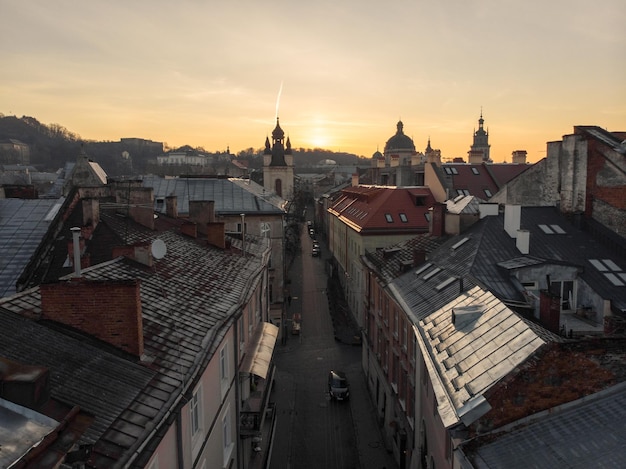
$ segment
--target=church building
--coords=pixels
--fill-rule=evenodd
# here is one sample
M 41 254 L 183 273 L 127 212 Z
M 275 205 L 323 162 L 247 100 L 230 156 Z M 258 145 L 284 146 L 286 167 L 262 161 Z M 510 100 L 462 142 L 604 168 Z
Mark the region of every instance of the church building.
M 276 122 L 276 126 L 272 133 L 272 145 L 266 136 L 264 153 L 263 176 L 263 185 L 266 190 L 274 193 L 283 199 L 288 200 L 293 198 L 294 186 L 294 177 L 293 156 L 289 137 L 285 140 L 285 136 L 284 132 L 280 126 L 278 116 Z

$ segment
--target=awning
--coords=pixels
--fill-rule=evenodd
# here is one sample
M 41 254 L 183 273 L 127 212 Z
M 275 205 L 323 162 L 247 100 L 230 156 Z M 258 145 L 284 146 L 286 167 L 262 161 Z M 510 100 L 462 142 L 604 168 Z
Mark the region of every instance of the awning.
M 246 354 L 239 372 L 251 373 L 266 380 L 279 329 L 277 326 L 267 322 L 263 322 L 258 325 L 254 335 L 251 340 L 246 349 Z

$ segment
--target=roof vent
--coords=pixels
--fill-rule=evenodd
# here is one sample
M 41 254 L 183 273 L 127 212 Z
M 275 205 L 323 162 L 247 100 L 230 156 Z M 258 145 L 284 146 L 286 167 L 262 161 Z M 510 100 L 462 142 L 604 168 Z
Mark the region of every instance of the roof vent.
M 484 305 L 480 304 L 474 304 L 476 305 L 459 306 L 452 309 L 452 315 L 451 320 L 456 329 L 462 328 L 476 321 L 481 315 L 484 311 Z

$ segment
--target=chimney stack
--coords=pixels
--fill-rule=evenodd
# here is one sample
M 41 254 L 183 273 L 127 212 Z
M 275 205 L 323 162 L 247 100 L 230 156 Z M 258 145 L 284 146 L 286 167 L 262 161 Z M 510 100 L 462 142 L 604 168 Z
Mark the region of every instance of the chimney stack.
M 353 173 L 352 176 L 352 186 L 355 187 L 359 185 L 359 174 L 357 173 Z
M 430 214 L 429 227 L 430 235 L 440 237 L 444 235 L 445 229 L 445 218 L 446 204 L 437 202 L 429 210 Z
M 189 220 L 196 223 L 198 227 L 198 233 L 205 235 L 208 233 L 207 224 L 215 222 L 215 202 L 211 200 L 207 201 L 197 200 L 189 200 Z
M 172 218 L 178 218 L 177 201 L 177 196 L 173 195 L 172 195 L 165 197 L 166 207 L 166 215 Z
M 512 163 L 517 164 L 526 164 L 526 160 L 527 152 L 524 150 L 517 150 L 512 152 Z
M 499 212 L 499 204 L 497 203 L 480 203 L 479 205 L 479 209 L 480 219 L 482 219 L 486 217 L 487 216 L 497 216 Z
M 520 230 L 521 220 L 521 205 L 517 204 L 505 204 L 504 219 L 504 228 L 511 238 L 516 238 L 517 236 L 518 230 Z
M 80 238 L 81 228 L 77 227 L 71 227 L 73 242 L 73 260 L 75 277 L 81 277 L 81 255 Z
M 40 285 L 42 318 L 61 323 L 93 336 L 133 355 L 140 357 L 143 353 L 142 313 L 139 280 L 112 280 L 94 281 L 76 278 L 69 281 Z
M 520 253 L 525 255 L 529 254 L 529 250 L 530 232 L 527 230 L 517 230 L 516 246 Z

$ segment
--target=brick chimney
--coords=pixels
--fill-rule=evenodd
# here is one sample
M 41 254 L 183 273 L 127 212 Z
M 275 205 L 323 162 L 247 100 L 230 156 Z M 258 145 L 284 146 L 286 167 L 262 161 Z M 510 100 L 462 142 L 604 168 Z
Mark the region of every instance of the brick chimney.
M 225 222 L 214 222 L 206 224 L 207 232 L 207 240 L 210 245 L 223 249 L 227 248 L 226 247 L 225 228 Z
M 135 356 L 141 356 L 143 352 L 142 314 L 140 292 L 140 284 L 138 280 L 92 281 L 81 278 L 74 278 L 69 281 L 40 285 L 42 318 L 58 322 L 95 337 Z
M 517 164 L 526 164 L 527 151 L 523 150 L 517 150 L 512 152 L 512 163 Z
M 148 188 L 131 186 L 127 187 L 120 185 L 114 189 L 116 203 L 120 206 L 117 210 L 126 213 L 126 207 L 128 207 L 128 216 L 138 223 L 153 230 L 154 228 L 154 203 L 153 188 Z
M 197 224 L 193 222 L 185 221 L 180 227 L 181 233 L 185 235 L 193 238 L 197 238 L 198 233 L 197 232 Z
M 433 206 L 429 211 L 430 213 L 429 230 L 431 235 L 439 237 L 443 236 L 445 231 L 445 220 L 446 204 L 437 202 Z
M 189 220 L 196 223 L 198 228 L 198 233 L 206 235 L 208 231 L 207 228 L 207 224 L 215 222 L 215 202 L 211 200 L 207 201 L 202 201 L 198 200 L 194 201 L 189 200 Z
M 81 201 L 82 206 L 83 220 L 82 234 L 85 239 L 91 239 L 91 236 L 96 227 L 99 222 L 100 215 L 99 214 L 99 209 L 100 207 L 98 198 L 86 198 Z
M 413 259 L 412 266 L 415 267 L 422 264 L 426 261 L 426 251 L 423 249 L 414 249 L 413 252 Z
M 153 264 L 153 259 L 151 249 L 151 242 L 142 242 L 131 245 L 123 246 L 114 246 L 112 252 L 112 257 L 115 258 L 123 256 L 147 266 L 151 267 Z
M 178 218 L 177 200 L 177 196 L 173 195 L 172 195 L 165 197 L 166 207 L 166 215 L 172 218 Z

